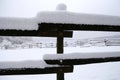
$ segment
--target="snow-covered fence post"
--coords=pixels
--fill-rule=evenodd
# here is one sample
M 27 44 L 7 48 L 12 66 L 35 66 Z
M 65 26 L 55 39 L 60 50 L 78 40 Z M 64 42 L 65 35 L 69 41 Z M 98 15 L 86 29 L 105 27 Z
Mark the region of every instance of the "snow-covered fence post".
M 64 32 L 62 28 L 62 27 L 61 25 L 58 29 L 57 40 L 57 54 L 63 54 L 64 50 Z M 64 4 L 59 4 L 56 8 L 56 10 L 63 11 L 67 9 L 66 5 Z M 64 80 L 64 73 L 60 70 L 58 74 L 57 72 L 57 80 Z
M 61 26 L 59 27 L 61 28 L 58 28 L 57 41 L 57 53 L 59 54 L 63 54 L 64 50 L 63 48 L 64 46 L 63 42 L 64 44 L 64 32 Z M 57 72 L 57 80 L 64 80 L 64 73 L 60 70 L 58 74 Z M 64 4 L 60 4 L 55 8 L 58 10 L 63 10 L 61 11 L 66 10 L 66 5 Z

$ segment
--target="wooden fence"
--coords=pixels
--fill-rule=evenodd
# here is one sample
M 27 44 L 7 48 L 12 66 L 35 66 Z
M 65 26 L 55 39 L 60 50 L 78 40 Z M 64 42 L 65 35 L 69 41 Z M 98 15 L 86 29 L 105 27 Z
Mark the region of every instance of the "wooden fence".
M 37 30 L 23 30 L 25 31 L 19 30 L 2 30 L 1 28 L 0 32 L 0 36 L 27 36 L 25 37 L 29 36 L 46 37 L 56 37 L 57 39 L 57 54 L 63 54 L 64 52 L 63 44 L 64 40 L 64 37 L 67 37 L 72 38 L 73 30 L 82 31 L 108 31 L 119 32 L 120 30 L 120 26 L 101 25 L 87 25 L 83 24 L 79 25 L 75 24 L 61 24 L 45 23 L 40 23 L 42 24 L 37 24 L 39 25 L 39 29 Z M 21 69 L 0 69 L 0 75 L 17 75 L 21 74 L 19 75 L 32 74 L 45 74 L 56 73 L 57 75 L 57 80 L 64 80 L 64 73 L 69 72 L 73 72 L 73 69 L 74 65 L 88 64 L 93 63 L 105 62 L 114 61 L 120 61 L 120 57 L 115 57 L 117 58 L 109 58 L 101 59 L 103 58 L 97 59 L 78 59 L 68 60 L 70 59 L 66 60 L 67 59 L 62 60 L 62 63 L 60 59 L 56 60 L 44 60 L 49 64 L 53 64 L 51 65 L 57 64 L 61 66 L 57 67 L 47 68 L 41 69 L 37 68 L 33 69 L 29 68 Z

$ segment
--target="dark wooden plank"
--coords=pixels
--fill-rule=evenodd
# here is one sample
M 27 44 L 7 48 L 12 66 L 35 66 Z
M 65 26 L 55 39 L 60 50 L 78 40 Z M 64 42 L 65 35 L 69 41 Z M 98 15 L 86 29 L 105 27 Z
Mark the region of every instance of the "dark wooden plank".
M 57 80 L 64 80 L 64 73 L 63 72 L 59 72 L 58 74 L 57 72 Z
M 85 24 L 65 24 L 55 23 L 57 24 L 51 23 L 43 23 L 39 24 L 39 27 L 40 25 L 39 30 L 58 30 L 56 29 L 60 28 L 64 30 L 74 30 L 87 31 L 114 31 L 119 32 L 120 30 L 120 26 L 115 25 L 117 26 L 113 25 L 98 25 L 92 24 L 94 25 L 88 24 L 89 25 Z
M 64 37 L 63 34 L 64 36 L 63 30 L 59 29 L 57 35 L 57 54 L 60 54 L 64 52 L 64 48 L 63 50 L 64 46 L 63 48 L 64 43 L 63 45 L 64 41 Z
M 81 65 L 86 64 L 99 63 L 109 62 L 113 62 L 120 61 L 120 57 L 107 57 L 105 58 L 93 58 L 79 59 L 69 59 L 55 60 L 46 60 L 44 61 L 48 64 L 53 64 L 66 65 Z
M 0 36 L 27 36 L 32 37 L 30 36 L 39 37 L 57 37 L 57 31 L 38 31 L 34 30 L 28 31 L 30 30 L 23 30 L 25 31 L 21 30 L 0 30 Z M 72 31 L 64 31 L 64 37 L 72 37 L 73 33 Z
M 0 75 L 24 75 L 37 74 L 49 74 L 58 73 L 59 71 L 67 73 L 69 72 L 73 72 L 73 66 L 62 66 L 60 67 L 51 67 L 42 69 L 40 68 L 41 69 L 37 68 L 30 68 L 18 69 L 20 68 L 16 69 L 0 69 Z
M 27 31 L 29 30 L 23 30 L 25 31 L 21 30 L 0 30 L 0 36 L 37 36 L 37 31 L 35 30 Z
M 57 31 L 41 31 L 37 34 L 43 37 L 57 37 L 58 33 Z M 64 31 L 63 33 L 63 37 L 72 38 L 73 34 L 73 31 Z

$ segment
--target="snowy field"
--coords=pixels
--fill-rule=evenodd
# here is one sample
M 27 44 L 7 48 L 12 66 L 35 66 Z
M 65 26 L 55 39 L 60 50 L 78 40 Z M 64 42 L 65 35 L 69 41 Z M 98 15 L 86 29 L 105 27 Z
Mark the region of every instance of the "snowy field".
M 74 71 L 73 73 L 69 73 L 65 74 L 65 80 L 120 80 L 120 62 L 112 62 L 107 63 L 92 64 L 76 66 L 74 67 Z M 1 50 L 0 53 L 0 62 L 12 61 L 16 61 L 33 60 L 41 60 L 43 59 L 43 55 L 46 54 L 52 54 L 56 53 L 56 49 L 54 48 L 45 48 L 37 49 L 39 48 L 36 48 L 32 49 L 28 49 L 6 50 Z M 94 52 L 120 52 L 120 46 L 109 46 L 107 47 L 85 47 L 87 48 L 83 47 L 84 48 L 76 47 L 66 47 L 64 52 L 66 53 L 64 54 L 79 52 L 85 53 Z M 0 76 L 0 80 L 56 80 L 56 74 L 43 74 L 45 75 L 41 74 L 43 75 L 19 75 L 19 76 L 17 75 L 13 76 L 15 75 L 9 76 Z

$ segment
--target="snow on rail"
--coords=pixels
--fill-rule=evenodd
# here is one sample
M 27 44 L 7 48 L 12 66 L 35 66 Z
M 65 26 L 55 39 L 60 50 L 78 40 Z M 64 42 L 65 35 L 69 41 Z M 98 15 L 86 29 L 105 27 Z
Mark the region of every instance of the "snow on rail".
M 97 25 L 114 25 L 119 26 L 120 24 L 120 17 L 116 16 L 101 15 L 93 14 L 89 14 L 77 13 L 66 11 L 53 11 L 55 12 L 49 11 L 43 11 L 45 12 L 40 12 L 37 16 L 39 24 L 40 23 L 55 23 L 70 24 L 82 24 Z
M 91 59 L 95 58 L 95 59 L 99 58 L 103 58 L 116 57 L 120 57 L 120 52 L 93 52 L 91 53 L 76 53 L 62 54 L 45 54 L 43 58 L 45 59 L 43 60 L 56 60 L 69 59 L 88 59 L 93 58 Z
M 6 30 L 7 29 L 23 30 L 38 30 L 38 26 L 36 18 L 6 18 L 8 17 L 4 18 L 6 17 L 2 18 L 4 17 L 0 18 L 0 29 Z
M 107 25 L 116 26 L 120 26 L 120 17 L 116 16 L 100 15 L 94 14 L 90 14 L 76 13 L 63 10 L 58 10 L 60 11 L 45 11 L 38 13 L 36 17 L 32 18 L 0 18 L 0 29 L 5 29 L 3 30 L 9 29 L 24 30 L 38 30 L 38 24 L 41 23 L 54 23 L 69 24 L 81 24 L 96 25 Z
M 39 68 L 43 69 L 47 67 L 60 67 L 57 65 L 49 65 L 44 62 L 45 61 L 39 60 L 34 61 L 36 60 L 31 60 L 29 61 L 12 61 L 8 62 L 10 61 L 4 62 L 0 62 L 0 69 L 12 69 L 16 68 L 14 69 L 21 68 Z

